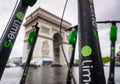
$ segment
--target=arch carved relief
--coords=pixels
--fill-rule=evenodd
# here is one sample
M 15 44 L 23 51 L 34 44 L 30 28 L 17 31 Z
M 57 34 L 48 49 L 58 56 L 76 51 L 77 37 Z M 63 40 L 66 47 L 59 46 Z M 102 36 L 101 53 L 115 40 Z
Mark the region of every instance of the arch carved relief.
M 49 56 L 49 45 L 47 40 L 45 41 L 43 41 L 42 46 L 42 56 L 46 58 L 50 57 Z

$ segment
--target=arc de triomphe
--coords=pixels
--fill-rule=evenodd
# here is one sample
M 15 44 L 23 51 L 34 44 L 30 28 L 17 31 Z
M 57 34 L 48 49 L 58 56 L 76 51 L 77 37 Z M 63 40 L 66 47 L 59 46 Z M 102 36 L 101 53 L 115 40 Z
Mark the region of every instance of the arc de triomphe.
M 40 62 L 38 63 L 42 64 L 44 60 L 45 61 L 52 61 L 54 63 L 65 64 L 65 62 L 63 54 L 61 48 L 59 44 L 60 43 L 59 38 L 60 34 L 59 36 L 60 22 L 60 18 L 53 14 L 39 7 L 38 9 L 37 9 L 26 18 L 26 21 L 24 25 L 25 27 L 25 32 L 24 47 L 23 62 L 25 62 L 27 58 L 30 48 L 30 47 L 27 42 L 28 36 L 29 34 L 32 30 L 32 25 L 34 25 L 37 21 L 39 24 L 40 29 L 39 33 L 35 47 L 32 60 L 36 62 Z M 61 33 L 62 35 L 63 45 L 65 52 L 66 55 L 68 60 L 69 60 L 70 56 L 70 50 L 71 46 L 68 43 L 68 36 L 69 32 L 63 31 L 67 28 L 71 27 L 71 24 L 68 22 L 64 20 L 63 19 L 62 33 Z

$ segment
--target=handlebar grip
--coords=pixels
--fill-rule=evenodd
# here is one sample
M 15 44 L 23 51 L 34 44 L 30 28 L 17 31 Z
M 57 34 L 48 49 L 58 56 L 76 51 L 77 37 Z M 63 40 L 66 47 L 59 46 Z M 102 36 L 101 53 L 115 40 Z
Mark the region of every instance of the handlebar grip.
M 32 7 L 36 2 L 38 0 L 23 0 L 24 3 Z
M 117 26 L 111 26 L 110 35 L 110 40 L 112 41 L 116 41 L 117 39 Z

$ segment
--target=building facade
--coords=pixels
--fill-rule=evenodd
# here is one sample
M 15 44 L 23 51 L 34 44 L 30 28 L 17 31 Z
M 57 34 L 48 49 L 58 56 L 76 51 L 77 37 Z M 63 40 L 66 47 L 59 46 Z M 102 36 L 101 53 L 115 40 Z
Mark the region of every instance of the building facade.
M 115 58 L 117 62 L 120 62 L 120 46 L 119 48 L 119 52 L 118 50 L 117 54 L 116 58 Z
M 66 32 L 65 29 L 71 27 L 71 23 L 67 22 L 68 21 L 63 20 L 61 32 L 62 41 L 59 40 L 60 36 L 60 25 L 61 19 L 55 15 L 41 8 L 36 9 L 32 14 L 30 14 L 26 19 L 26 21 L 24 25 L 25 27 L 25 32 L 24 47 L 23 62 L 25 62 L 27 58 L 30 48 L 30 45 L 28 45 L 27 41 L 29 33 L 32 31 L 32 27 L 36 22 L 40 23 L 38 24 L 40 28 L 38 38 L 37 36 L 37 41 L 35 46 L 34 51 L 32 58 L 32 60 L 41 64 L 45 61 L 52 61 L 53 63 L 62 64 L 62 65 L 67 63 L 65 62 L 63 54 L 60 44 L 61 43 L 62 43 L 68 60 L 69 60 L 70 56 L 71 48 L 70 50 L 71 46 L 68 43 L 68 38 L 69 32 Z

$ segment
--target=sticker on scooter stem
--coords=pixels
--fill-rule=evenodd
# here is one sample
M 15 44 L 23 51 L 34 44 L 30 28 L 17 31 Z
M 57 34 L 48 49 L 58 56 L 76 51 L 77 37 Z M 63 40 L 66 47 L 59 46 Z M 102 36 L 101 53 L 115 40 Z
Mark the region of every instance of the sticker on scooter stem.
M 23 20 L 25 15 L 24 14 L 23 12 L 18 12 L 16 15 L 19 20 Z
M 82 56 L 87 57 L 91 55 L 92 54 L 92 50 L 90 46 L 86 46 L 82 47 L 82 48 L 81 52 Z

